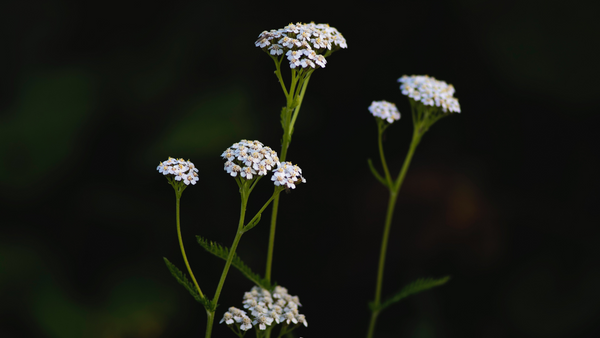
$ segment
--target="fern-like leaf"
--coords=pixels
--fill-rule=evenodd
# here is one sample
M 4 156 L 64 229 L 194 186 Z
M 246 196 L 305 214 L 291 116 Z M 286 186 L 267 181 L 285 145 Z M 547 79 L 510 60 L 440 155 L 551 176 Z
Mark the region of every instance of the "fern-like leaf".
M 270 290 L 272 286 L 267 280 L 262 278 L 257 274 L 252 271 L 241 259 L 237 254 L 234 254 L 231 265 L 238 269 L 244 276 L 257 285 L 265 289 Z M 200 236 L 197 236 L 197 240 L 200 245 L 206 250 L 212 254 L 220 258 L 227 260 L 230 251 L 228 247 L 224 247 L 214 242 L 207 240 Z
M 397 302 L 411 295 L 416 294 L 429 289 L 445 284 L 450 278 L 450 276 L 446 276 L 438 279 L 430 278 L 422 278 L 418 279 L 411 283 L 405 286 L 398 292 L 394 295 L 383 302 L 381 304 L 377 309 L 372 308 L 373 311 L 380 311 Z
M 194 284 L 188 280 L 185 274 L 183 273 L 173 264 L 165 257 L 163 258 L 167 267 L 175 279 L 183 286 L 184 286 L 193 297 L 194 299 L 203 305 L 206 309 L 213 310 L 213 306 L 211 301 L 201 296 L 198 292 Z

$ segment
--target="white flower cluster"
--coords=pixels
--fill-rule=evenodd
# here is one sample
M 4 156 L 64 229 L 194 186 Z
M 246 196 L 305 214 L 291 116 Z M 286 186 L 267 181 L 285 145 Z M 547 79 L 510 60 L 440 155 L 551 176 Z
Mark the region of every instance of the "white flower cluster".
M 443 112 L 455 112 L 460 113 L 460 106 L 457 99 L 453 97 L 455 90 L 453 86 L 429 76 L 415 76 L 417 75 L 409 76 L 405 75 L 397 80 L 401 83 L 400 88 L 403 94 L 408 96 L 416 101 L 419 101 L 426 105 L 433 106 L 442 107 Z
M 244 178 L 250 180 L 256 175 L 263 176 L 279 164 L 279 159 L 277 153 L 269 147 L 264 145 L 258 141 L 241 140 L 240 142 L 234 144 L 223 152 L 221 156 L 226 162 L 224 167 L 225 171 L 233 177 L 239 175 Z
M 400 114 L 395 104 L 385 101 L 373 101 L 369 107 L 369 111 L 375 116 L 385 120 L 389 123 L 393 123 L 395 121 L 400 119 Z
M 267 326 L 272 326 L 274 321 L 277 324 L 283 323 L 288 324 L 302 324 L 307 327 L 308 324 L 304 315 L 298 312 L 298 307 L 301 306 L 298 297 L 289 295 L 287 289 L 277 285 L 273 293 L 271 293 L 267 290 L 254 286 L 250 292 L 246 292 L 244 296 L 243 306 L 246 311 L 234 307 L 230 307 L 221 320 L 220 323 L 224 322 L 228 325 L 237 324 L 241 330 L 246 331 L 256 325 L 261 330 L 266 330 Z
M 181 181 L 188 185 L 190 184 L 195 185 L 199 179 L 198 174 L 198 170 L 191 161 L 185 161 L 183 158 L 177 159 L 169 157 L 167 161 L 162 162 L 158 165 L 157 170 L 165 176 L 172 175 L 176 181 Z
M 250 180 L 257 176 L 265 176 L 269 170 L 273 172 L 272 180 L 276 186 L 284 186 L 289 189 L 295 189 L 295 184 L 299 181 L 306 184 L 306 180 L 301 176 L 302 172 L 301 168 L 289 162 L 280 163 L 277 152 L 257 141 L 241 140 L 225 150 L 220 157 L 226 160 L 224 170 L 233 177 L 240 175 L 240 177 Z
M 296 165 L 294 165 L 290 162 L 278 163 L 278 168 L 273 171 L 273 175 L 271 179 L 274 182 L 275 186 L 284 186 L 289 189 L 295 189 L 295 184 L 299 179 L 302 183 L 306 183 L 306 180 L 301 176 L 302 172 L 301 168 Z
M 262 31 L 254 45 L 260 48 L 272 55 L 276 56 L 285 55 L 287 58 L 292 69 L 299 67 L 305 68 L 309 67 L 314 68 L 317 66 L 324 68 L 327 62 L 323 54 L 329 51 L 341 48 L 347 48 L 347 44 L 345 39 L 337 29 L 326 24 L 317 24 L 313 23 L 305 24 L 300 23 L 294 24 L 291 23 L 287 26 L 278 30 Z

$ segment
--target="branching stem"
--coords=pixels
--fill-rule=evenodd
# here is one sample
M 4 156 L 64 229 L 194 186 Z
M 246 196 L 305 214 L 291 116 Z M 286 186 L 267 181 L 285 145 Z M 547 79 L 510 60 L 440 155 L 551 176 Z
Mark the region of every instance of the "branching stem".
M 398 194 L 407 172 L 409 166 L 415 151 L 423 135 L 416 127 L 413 132 L 413 137 L 407 154 L 401 170 L 397 179 L 393 182 L 388 169 L 383 150 L 382 137 L 384 128 L 378 121 L 378 141 L 380 156 L 388 184 L 389 194 L 390 194 L 384 227 L 380 251 L 377 279 L 375 291 L 375 298 L 373 302 L 373 306 L 370 323 L 368 329 L 367 338 L 372 338 L 374 334 L 377 318 L 380 312 L 381 297 L 386 255 L 392 220 Z
M 286 99 L 286 106 L 281 117 L 282 125 L 283 129 L 282 146 L 279 158 L 281 162 L 285 162 L 289 145 L 290 145 L 295 123 L 299 113 L 309 80 L 313 70 L 305 71 L 292 69 L 291 74 L 291 82 L 289 91 L 287 91 L 282 79 L 280 66 L 281 60 L 274 59 L 276 66 L 276 75 L 280 82 Z M 279 193 L 273 199 L 273 204 L 270 227 L 269 242 L 267 253 L 267 259 L 265 273 L 265 278 L 269 283 L 271 282 L 272 266 L 277 220 L 279 201 Z

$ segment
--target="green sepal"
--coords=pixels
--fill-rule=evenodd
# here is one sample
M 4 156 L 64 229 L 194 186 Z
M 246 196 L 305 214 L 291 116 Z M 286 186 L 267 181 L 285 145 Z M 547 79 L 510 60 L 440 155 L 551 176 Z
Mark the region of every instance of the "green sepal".
M 251 270 L 241 259 L 237 254 L 234 254 L 231 265 L 237 269 L 247 278 L 258 286 L 268 290 L 272 289 L 271 283 L 267 280 L 262 278 L 257 274 L 251 271 Z M 207 240 L 200 236 L 196 236 L 199 244 L 206 250 L 216 256 L 225 260 L 227 260 L 230 252 L 229 248 L 220 245 L 214 242 Z
M 214 311 L 216 307 L 214 305 L 210 300 L 205 298 L 200 295 L 196 289 L 195 285 L 187 279 L 186 275 L 183 273 L 173 264 L 165 257 L 163 258 L 167 267 L 173 276 L 181 285 L 185 287 L 195 300 L 202 304 L 206 309 L 210 311 Z
M 258 224 L 261 219 L 261 214 L 258 214 L 256 218 L 246 225 L 244 227 L 242 231 L 245 233 L 246 232 L 254 227 Z
M 405 286 L 401 290 L 391 297 L 381 303 L 381 305 L 376 309 L 372 301 L 369 305 L 372 311 L 381 311 L 391 305 L 411 295 L 416 294 L 434 287 L 440 286 L 446 283 L 450 278 L 450 276 L 446 276 L 438 279 L 430 278 L 420 278 Z
M 388 184 L 384 178 L 380 175 L 374 166 L 371 159 L 369 158 L 366 160 L 368 161 L 368 165 L 371 171 L 371 172 L 376 179 L 386 187 L 390 188 L 389 187 Z

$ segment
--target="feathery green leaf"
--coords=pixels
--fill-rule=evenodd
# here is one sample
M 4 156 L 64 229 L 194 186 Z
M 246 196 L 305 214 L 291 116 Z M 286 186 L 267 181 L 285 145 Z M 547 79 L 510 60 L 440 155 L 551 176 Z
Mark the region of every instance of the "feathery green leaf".
M 215 310 L 211 302 L 211 301 L 201 296 L 196 289 L 195 285 L 187 279 L 186 275 L 184 274 L 174 265 L 165 257 L 163 258 L 167 267 L 171 273 L 181 285 L 185 287 L 195 300 L 202 304 L 205 308 L 211 310 Z
M 257 274 L 251 271 L 251 270 L 241 259 L 237 254 L 234 254 L 231 265 L 238 269 L 244 276 L 257 285 L 267 290 L 271 290 L 271 284 L 267 280 L 262 278 Z M 229 248 L 220 245 L 214 242 L 207 240 L 200 236 L 196 236 L 199 244 L 206 250 L 216 256 L 225 260 L 227 260 L 230 252 Z
M 450 278 L 450 276 L 446 276 L 438 279 L 430 278 L 420 278 L 409 284 L 405 286 L 397 293 L 383 302 L 378 309 L 371 309 L 380 311 L 397 302 L 411 295 L 416 294 L 434 287 L 442 285 L 446 283 Z

